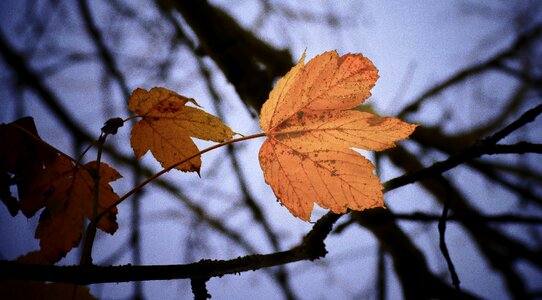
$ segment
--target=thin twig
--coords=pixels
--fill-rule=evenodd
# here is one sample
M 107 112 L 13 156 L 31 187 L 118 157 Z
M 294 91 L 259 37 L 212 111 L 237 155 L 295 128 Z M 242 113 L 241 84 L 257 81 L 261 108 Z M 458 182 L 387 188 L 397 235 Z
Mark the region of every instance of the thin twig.
M 499 53 L 483 62 L 462 70 L 451 76 L 446 80 L 425 91 L 424 93 L 415 99 L 396 116 L 399 118 L 403 118 L 407 115 L 416 112 L 426 100 L 437 95 L 444 90 L 472 76 L 476 75 L 493 68 L 501 69 L 503 61 L 509 58 L 526 44 L 532 41 L 536 41 L 538 36 L 542 34 L 542 24 L 537 24 L 533 28 L 517 38 L 515 42 L 507 49 Z M 502 68 L 502 71 L 509 72 L 509 69 Z
M 437 162 L 428 167 L 412 172 L 406 174 L 387 181 L 383 184 L 385 192 L 404 186 L 435 175 L 441 174 L 471 159 L 479 157 L 486 154 L 490 154 L 495 148 L 496 143 L 507 136 L 514 131 L 528 123 L 534 121 L 538 115 L 542 114 L 542 103 L 540 105 L 528 110 L 517 119 L 501 130 L 494 134 L 474 144 L 459 154 L 451 156 L 445 160 Z
M 166 168 L 151 176 L 136 186 L 131 190 L 118 199 L 117 201 L 105 209 L 101 212 L 93 219 L 92 223 L 98 223 L 100 219 L 112 209 L 121 203 L 126 199 L 149 183 L 180 165 L 192 159 L 212 150 L 234 143 L 246 140 L 265 136 L 265 133 L 259 133 L 257 134 L 251 135 L 235 139 L 232 139 L 212 146 L 198 152 Z
M 99 138 L 97 144 L 98 148 L 95 169 L 89 172 L 93 178 L 94 184 L 92 204 L 92 215 L 93 219 L 97 216 L 98 210 L 99 199 L 100 183 L 100 171 L 101 159 L 103 150 L 103 146 L 107 137 L 108 133 L 102 133 Z M 80 265 L 84 266 L 92 264 L 92 250 L 97 228 L 96 226 L 89 226 L 87 231 L 85 232 L 85 236 L 83 248 L 81 255 L 80 261 Z
M 452 283 L 457 290 L 460 291 L 460 281 L 449 253 L 448 248 L 446 244 L 445 237 L 447 217 L 451 199 L 450 194 L 451 193 L 447 193 L 444 200 L 442 214 L 440 218 L 438 223 L 439 239 L 439 247 L 445 259 L 452 278 Z M 438 179 L 441 184 L 443 184 L 446 189 L 449 189 L 449 185 L 443 177 L 444 176 L 439 176 Z

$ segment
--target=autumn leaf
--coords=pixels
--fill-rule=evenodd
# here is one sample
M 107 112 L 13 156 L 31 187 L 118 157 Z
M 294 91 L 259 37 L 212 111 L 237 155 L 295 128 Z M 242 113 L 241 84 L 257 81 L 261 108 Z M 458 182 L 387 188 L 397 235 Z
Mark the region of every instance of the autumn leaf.
M 3 202 L 6 203 L 13 215 L 20 209 L 24 215 L 30 218 L 37 212 L 43 209 L 36 232 L 36 238 L 40 239 L 40 251 L 29 256 L 33 259 L 49 263 L 55 263 L 63 257 L 74 247 L 78 245 L 80 240 L 85 218 L 91 219 L 93 215 L 92 206 L 93 202 L 94 180 L 90 172 L 95 169 L 95 162 L 76 166 L 71 159 L 62 154 L 56 149 L 42 140 L 39 136 L 32 118 L 26 117 L 12 123 L 0 125 L 0 138 L 9 142 L 0 145 L 0 174 L 9 180 L 1 182 L 2 190 L 8 190 L 1 193 Z M 118 172 L 103 162 L 100 166 L 100 177 L 98 211 L 104 210 L 119 199 L 112 189 L 109 183 L 121 177 Z M 117 209 L 113 208 L 99 221 L 98 228 L 112 235 L 118 227 L 116 220 Z M 9 189 L 15 183 L 17 187 L 18 200 L 11 194 Z
M 34 189 L 33 196 L 37 198 L 44 197 L 47 204 L 45 209 L 42 213 L 36 232 L 36 238 L 40 239 L 40 251 L 49 262 L 54 263 L 79 244 L 84 226 L 84 218 L 87 217 L 90 221 L 93 217 L 93 204 L 94 180 L 89 171 L 95 168 L 95 162 L 86 163 L 86 167 L 73 165 L 71 161 L 59 155 L 59 160 L 52 171 L 51 178 L 39 182 Z M 119 173 L 105 163 L 100 164 L 100 178 L 98 202 L 98 211 L 102 211 L 117 201 L 119 197 L 114 192 L 109 183 L 121 177 Z M 117 208 L 115 207 L 107 213 L 105 217 L 100 220 L 97 227 L 103 231 L 112 234 L 117 230 L 118 226 L 116 220 Z
M 335 50 L 315 57 L 305 65 L 305 53 L 298 63 L 282 78 L 278 81 L 261 110 L 260 125 L 267 137 L 260 150 L 259 158 L 266 182 L 271 186 L 276 196 L 288 209 L 294 215 L 304 220 L 309 220 L 315 203 L 336 213 L 343 213 L 350 209 L 359 211 L 369 208 L 384 206 L 382 186 L 377 176 L 373 172 L 375 168 L 371 162 L 352 149 L 356 148 L 366 150 L 381 151 L 395 146 L 394 142 L 406 138 L 412 133 L 416 126 L 394 118 L 387 117 L 383 118 L 373 114 L 354 109 L 370 96 L 370 90 L 374 85 L 378 77 L 377 70 L 371 62 L 360 54 L 348 54 L 340 57 Z
M 16 185 L 19 198 L 25 198 L 33 183 L 40 178 L 46 175 L 59 154 L 58 151 L 44 143 L 42 143 L 33 120 L 31 117 L 25 117 L 11 123 L 0 125 L 0 140 L 5 142 L 0 143 L 0 176 L 3 178 L 0 181 L 0 197 L 10 212 L 13 217 L 17 214 L 21 205 L 17 199 L 10 193 L 10 185 Z M 28 217 L 34 215 L 38 208 L 29 207 L 23 203 L 22 211 Z M 36 203 L 38 207 L 43 207 L 45 203 Z
M 131 130 L 131 144 L 137 158 L 142 157 L 149 149 L 164 168 L 168 167 L 185 159 L 200 151 L 190 137 L 218 142 L 222 142 L 231 138 L 235 134 L 232 130 L 216 117 L 198 108 L 186 106 L 188 102 L 198 105 L 194 99 L 188 98 L 161 87 L 156 87 L 148 91 L 138 88 L 132 94 L 129 101 L 129 109 L 143 118 Z M 177 170 L 199 172 L 201 165 L 201 158 L 198 156 L 176 167 Z

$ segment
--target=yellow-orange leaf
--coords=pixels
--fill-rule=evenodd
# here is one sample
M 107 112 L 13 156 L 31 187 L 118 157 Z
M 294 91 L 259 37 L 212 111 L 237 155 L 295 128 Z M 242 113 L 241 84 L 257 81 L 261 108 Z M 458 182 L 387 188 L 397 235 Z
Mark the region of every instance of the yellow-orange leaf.
M 137 158 L 141 158 L 149 149 L 164 168 L 179 162 L 199 152 L 191 137 L 218 142 L 222 142 L 231 138 L 235 134 L 232 130 L 216 117 L 200 109 L 184 105 L 189 102 L 198 105 L 194 99 L 187 98 L 167 89 L 160 87 L 156 87 L 148 91 L 138 88 L 132 94 L 129 101 L 129 109 L 143 118 L 131 130 L 131 144 Z M 199 171 L 201 166 L 201 160 L 199 156 L 175 168 L 184 171 Z
M 378 77 L 377 70 L 371 61 L 359 54 L 348 54 L 340 57 L 335 50 L 315 57 L 306 64 L 304 63 L 305 53 L 296 65 L 278 82 L 263 105 L 260 117 L 260 125 L 267 137 L 260 150 L 259 158 L 266 182 L 271 186 L 275 194 L 292 214 L 304 220 L 309 220 L 315 203 L 336 213 L 344 213 L 347 209 L 358 210 L 384 206 L 381 182 L 374 173 L 374 165 L 351 148 L 379 151 L 395 146 L 394 142 L 406 138 L 412 133 L 416 126 L 394 118 L 383 118 L 373 114 L 353 109 L 371 95 L 370 90 L 374 85 Z

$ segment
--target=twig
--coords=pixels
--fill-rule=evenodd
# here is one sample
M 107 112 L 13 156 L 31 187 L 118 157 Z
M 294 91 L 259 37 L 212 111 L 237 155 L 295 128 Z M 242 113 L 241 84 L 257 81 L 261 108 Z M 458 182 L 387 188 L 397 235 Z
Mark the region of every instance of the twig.
M 96 162 L 95 169 L 89 172 L 93 178 L 94 184 L 92 204 L 92 215 L 93 219 L 97 216 L 98 210 L 99 199 L 100 183 L 100 172 L 101 158 L 104 144 L 108 134 L 106 133 L 102 133 L 99 138 L 97 142 L 98 149 Z M 81 255 L 80 261 L 80 265 L 84 266 L 92 264 L 92 252 L 93 244 L 96 234 L 97 226 L 88 226 L 88 230 L 85 232 L 85 236 L 83 248 Z
M 416 112 L 426 100 L 437 95 L 443 90 L 460 82 L 471 76 L 473 76 L 492 68 L 501 68 L 504 60 L 510 57 L 527 43 L 531 41 L 535 41 L 538 36 L 542 34 L 542 24 L 537 24 L 533 28 L 517 38 L 515 42 L 507 49 L 483 62 L 462 70 L 448 78 L 447 80 L 436 85 L 412 101 L 410 105 L 406 106 L 397 116 L 398 118 L 402 118 L 409 114 Z M 507 68 L 503 68 L 503 71 L 508 73 L 511 71 Z
M 446 197 L 444 197 L 443 209 L 442 214 L 440 218 L 438 223 L 439 239 L 439 247 L 445 259 L 452 278 L 452 283 L 457 290 L 460 291 L 460 281 L 458 276 L 455 270 L 455 267 L 450 256 L 446 243 L 445 238 L 447 216 L 451 200 L 450 193 L 447 193 Z M 438 179 L 441 184 L 443 184 L 446 189 L 449 189 L 449 186 L 443 176 L 439 176 Z
M 528 123 L 536 119 L 536 117 L 542 113 L 542 104 L 528 110 L 512 123 L 496 133 L 476 143 L 459 154 L 451 156 L 445 160 L 437 162 L 430 166 L 404 175 L 390 180 L 384 183 L 384 191 L 387 192 L 411 183 L 436 175 L 441 174 L 453 168 L 466 161 L 483 155 L 492 153 L 494 151 L 496 143 L 514 131 Z
M 447 221 L 460 222 L 473 222 L 477 221 L 483 223 L 498 223 L 502 224 L 504 223 L 527 224 L 538 225 L 542 224 L 542 217 L 538 216 L 524 216 L 511 214 L 489 215 L 457 215 L 456 214 L 447 216 Z M 428 214 L 420 212 L 414 212 L 416 213 L 406 214 L 396 213 L 392 214 L 392 218 L 404 221 L 427 222 L 435 222 L 440 220 L 441 216 L 442 215 Z
M 202 150 L 166 168 L 151 176 L 136 186 L 131 190 L 118 199 L 117 201 L 105 209 L 97 215 L 91 223 L 98 223 L 100 219 L 112 209 L 117 206 L 133 194 L 138 191 L 142 188 L 147 184 L 153 181 L 162 175 L 170 171 L 176 167 L 192 159 L 212 150 L 234 143 L 246 140 L 265 136 L 265 133 L 259 133 L 257 134 L 251 135 L 235 139 L 232 139 L 212 146 Z
M 96 26 L 91 14 L 90 8 L 87 2 L 89 0 L 80 0 L 79 3 L 80 12 L 86 28 L 99 53 L 99 55 L 102 59 L 104 68 L 108 70 L 111 75 L 118 81 L 119 85 L 124 96 L 126 99 L 130 94 L 129 89 L 125 79 L 122 73 L 119 69 L 115 60 L 112 54 L 106 46 L 105 41 L 102 34 Z

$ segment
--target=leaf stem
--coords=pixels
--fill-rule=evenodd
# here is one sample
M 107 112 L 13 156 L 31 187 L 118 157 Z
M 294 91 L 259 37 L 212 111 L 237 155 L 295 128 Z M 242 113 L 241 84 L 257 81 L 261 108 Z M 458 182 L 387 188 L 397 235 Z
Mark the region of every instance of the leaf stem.
M 77 159 L 76 164 L 77 165 L 79 165 L 86 154 L 98 141 L 92 141 L 79 156 Z
M 123 122 L 125 122 L 129 121 L 133 119 L 135 119 L 139 117 L 142 117 L 138 115 L 133 115 L 123 120 Z
M 133 188 L 121 197 L 117 201 L 95 216 L 92 221 L 91 224 L 97 225 L 101 218 L 111 210 L 133 194 L 138 191 L 146 185 L 162 175 L 168 172 L 178 166 L 192 159 L 210 151 L 224 146 L 243 141 L 247 140 L 267 136 L 264 132 L 256 134 L 241 137 L 236 139 L 232 139 L 221 143 L 216 144 L 200 151 L 168 167 L 149 177 L 139 184 Z
M 94 220 L 98 213 L 99 196 L 100 178 L 100 170 L 101 160 L 103 149 L 104 144 L 108 134 L 102 132 L 97 142 L 98 149 L 97 150 L 97 156 L 95 168 L 90 172 L 94 182 L 92 210 L 92 220 Z M 80 265 L 88 266 L 92 264 L 92 250 L 93 244 L 96 234 L 97 226 L 98 222 L 91 222 L 87 228 L 85 235 L 84 245 L 80 260 Z

